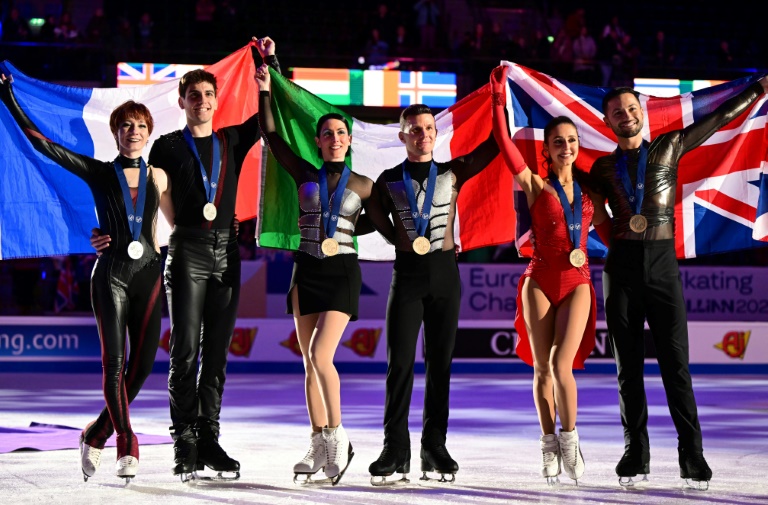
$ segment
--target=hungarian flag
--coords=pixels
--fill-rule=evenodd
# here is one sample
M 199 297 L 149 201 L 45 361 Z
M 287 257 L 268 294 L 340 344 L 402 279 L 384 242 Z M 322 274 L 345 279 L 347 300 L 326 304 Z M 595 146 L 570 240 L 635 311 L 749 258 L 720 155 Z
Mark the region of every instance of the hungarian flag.
M 316 124 L 319 117 L 329 112 L 337 112 L 347 117 L 351 124 L 352 146 L 348 166 L 354 171 L 375 180 L 385 170 L 401 164 L 406 156 L 405 146 L 398 138 L 399 124 L 376 124 L 359 121 L 271 70 L 272 105 L 277 133 L 289 144 L 297 155 L 319 167 L 323 164 L 314 141 Z M 455 239 L 462 250 L 514 241 L 514 210 L 511 196 L 513 180 L 500 155 L 478 175 L 468 181 L 462 188 L 457 203 Z M 438 114 L 435 119 L 438 131 L 433 158 L 440 163 L 469 153 L 491 134 L 491 101 L 489 85 L 485 85 Z M 298 248 L 300 235 L 298 225 L 298 194 L 294 181 L 278 164 L 270 152 L 265 167 L 259 224 L 259 246 L 294 250 Z M 357 237 L 360 259 L 387 260 L 394 259 L 394 248 L 379 235 L 375 233 Z
M 0 259 L 47 256 L 94 252 L 89 242 L 91 228 L 98 226 L 91 192 L 84 182 L 36 151 L 28 141 L 6 108 L 0 104 L 0 151 L 3 160 L 0 175 Z M 78 153 L 105 161 L 115 159 L 117 149 L 107 121 L 113 109 L 130 98 L 145 105 L 151 110 L 155 126 L 144 154 L 146 160 L 153 141 L 161 135 L 183 127 L 186 123 L 184 114 L 178 104 L 178 78 L 161 84 L 119 88 L 85 88 L 57 85 L 31 78 L 20 71 L 8 60 L 0 64 L 2 73 L 13 78 L 13 86 L 16 97 L 23 109 L 46 137 Z M 214 117 L 214 129 L 241 123 L 257 112 L 258 86 L 254 80 L 255 66 L 249 44 L 222 60 L 205 68 L 217 77 L 219 107 Z M 261 145 L 260 141 L 251 151 L 243 166 L 239 184 L 236 212 L 241 221 L 257 215 L 261 167 Z M 162 245 L 166 243 L 170 228 L 160 213 L 158 221 L 158 236 Z

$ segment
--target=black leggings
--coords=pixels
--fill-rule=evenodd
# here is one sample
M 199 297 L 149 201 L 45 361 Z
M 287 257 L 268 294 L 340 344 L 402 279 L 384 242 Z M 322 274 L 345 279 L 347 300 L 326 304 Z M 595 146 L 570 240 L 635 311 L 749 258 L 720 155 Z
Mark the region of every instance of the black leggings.
M 197 423 L 199 418 L 217 430 L 226 373 L 227 356 L 236 321 L 239 300 L 241 266 L 236 234 L 229 230 L 206 230 L 187 228 L 176 226 L 170 237 L 165 273 L 165 282 L 171 322 L 169 389 L 171 418 L 176 432 L 181 433 L 184 429 Z M 198 375 L 198 356 L 200 360 L 200 370 Z
M 674 240 L 640 241 L 617 240 L 611 245 L 603 274 L 603 282 L 606 318 L 612 350 L 617 366 L 621 416 L 626 446 L 648 452 L 649 446 L 647 427 L 648 411 L 643 378 L 644 356 L 644 322 L 647 318 L 656 349 L 658 362 L 670 412 L 678 434 L 679 447 L 697 452 L 702 450 L 702 437 L 689 368 L 689 347 L 686 312 L 674 242 Z
M 129 405 L 137 395 L 153 367 L 158 347 L 161 315 L 160 276 L 161 264 L 159 255 L 137 270 L 135 265 L 104 256 L 95 263 L 91 281 L 91 299 L 101 341 L 103 374 L 103 387 L 106 406 L 95 421 L 87 426 L 83 434 L 86 444 L 102 449 L 114 430 L 118 435 L 118 457 L 130 454 L 138 458 L 138 447 L 130 424 Z M 130 342 L 130 358 L 125 366 L 126 325 Z
M 410 447 L 408 416 L 413 386 L 415 353 L 419 330 L 423 320 L 424 326 L 424 342 L 426 386 L 424 400 L 422 445 L 445 444 L 448 423 L 451 365 L 459 316 L 460 298 L 460 278 L 454 250 L 434 252 L 423 256 L 412 253 L 397 251 L 386 315 L 388 368 L 387 372 L 384 420 L 385 444 L 401 447 Z

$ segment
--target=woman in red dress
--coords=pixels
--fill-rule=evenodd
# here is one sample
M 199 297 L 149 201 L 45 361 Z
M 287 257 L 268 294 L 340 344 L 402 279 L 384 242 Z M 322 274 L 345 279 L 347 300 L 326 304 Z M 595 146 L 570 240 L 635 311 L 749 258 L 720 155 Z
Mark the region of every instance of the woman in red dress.
M 519 283 L 515 324 L 518 334 L 516 353 L 523 361 L 534 367 L 533 393 L 541 428 L 542 474 L 551 485 L 557 482 L 561 464 L 571 479 L 578 480 L 585 470 L 576 428 L 577 390 L 572 368 L 584 368 L 584 361 L 594 348 L 595 338 L 596 301 L 587 260 L 587 238 L 590 224 L 593 220 L 602 238 L 611 229 L 604 203 L 592 200 L 589 191 L 589 175 L 574 166 L 580 147 L 576 126 L 567 116 L 553 118 L 545 127 L 543 153 L 549 177 L 543 178 L 528 167 L 519 151 L 510 139 L 505 112 L 505 95 L 508 66 L 499 66 L 491 73 L 491 87 L 493 94 L 493 124 L 494 134 L 503 156 L 517 183 L 525 193 L 530 211 L 534 251 L 532 259 Z M 559 436 L 555 434 L 557 413 L 561 426 Z

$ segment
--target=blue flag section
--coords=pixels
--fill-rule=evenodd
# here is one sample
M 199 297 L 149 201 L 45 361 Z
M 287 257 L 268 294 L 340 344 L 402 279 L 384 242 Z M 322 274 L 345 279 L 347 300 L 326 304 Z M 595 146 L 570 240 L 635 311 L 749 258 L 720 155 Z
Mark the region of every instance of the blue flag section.
M 0 151 L 2 155 L 2 169 L 0 173 L 0 259 L 57 255 L 93 251 L 89 243 L 90 229 L 97 225 L 93 198 L 89 188 L 82 180 L 66 171 L 35 150 L 5 107 L 0 107 Z M 2 73 L 12 77 L 16 98 L 32 120 L 49 139 L 79 153 L 93 156 L 94 145 L 83 118 L 83 111 L 91 96 L 92 89 L 56 85 L 29 78 L 7 61 L 2 64 Z

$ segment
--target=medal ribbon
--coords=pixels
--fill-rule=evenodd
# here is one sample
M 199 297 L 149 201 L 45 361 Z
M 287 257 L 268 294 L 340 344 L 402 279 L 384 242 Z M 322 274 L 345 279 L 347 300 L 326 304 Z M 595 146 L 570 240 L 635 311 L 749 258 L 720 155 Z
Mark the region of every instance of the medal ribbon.
M 418 205 L 412 182 L 412 178 L 409 172 L 406 168 L 405 161 L 402 165 L 404 185 L 416 231 L 421 238 L 425 235 L 429 221 L 433 197 L 436 185 L 437 167 L 433 160 L 430 167 L 423 207 L 419 213 Z
M 219 183 L 219 177 L 221 166 L 221 160 L 218 137 L 215 132 L 212 134 L 213 148 L 213 158 L 210 183 L 206 171 L 197 149 L 193 138 L 188 126 L 184 126 L 183 133 L 186 142 L 194 154 L 195 158 L 198 162 L 206 192 L 206 195 L 209 203 L 213 203 L 216 193 L 216 189 Z
M 139 176 L 139 184 L 136 205 L 134 206 L 131 196 L 129 186 L 121 164 L 115 160 L 113 164 L 123 194 L 128 222 L 128 226 L 134 241 L 138 241 L 141 233 L 146 196 L 146 190 L 148 175 L 147 167 L 143 157 L 140 161 Z
M 582 222 L 582 193 L 578 183 L 574 178 L 573 183 L 573 210 L 569 203 L 564 189 L 556 176 L 550 172 L 549 179 L 551 184 L 557 192 L 563 209 L 569 235 L 575 249 L 580 249 Z
M 329 209 L 330 205 L 327 178 L 327 171 L 324 164 L 319 171 L 319 192 L 321 207 L 323 225 L 328 238 L 332 238 L 335 233 L 344 192 L 351 173 L 351 170 L 345 165 L 333 196 L 333 207 Z
M 644 196 L 644 186 L 647 163 L 648 153 L 647 143 L 644 140 L 641 145 L 638 159 L 636 183 L 633 188 L 628 171 L 627 164 L 627 155 L 618 147 L 616 151 L 617 160 L 616 165 L 617 171 L 626 192 L 630 206 L 635 214 L 641 214 L 642 204 Z

